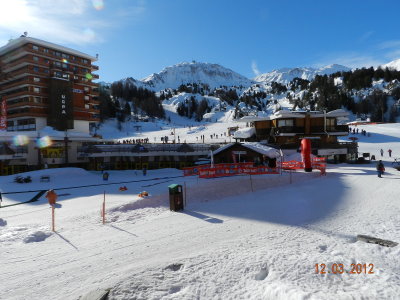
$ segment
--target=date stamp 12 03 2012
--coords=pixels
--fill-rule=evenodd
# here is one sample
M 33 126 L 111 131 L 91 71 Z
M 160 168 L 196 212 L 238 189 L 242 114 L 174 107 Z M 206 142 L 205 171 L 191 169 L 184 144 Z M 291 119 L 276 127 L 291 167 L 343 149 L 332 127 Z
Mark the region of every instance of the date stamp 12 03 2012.
M 363 263 L 365 264 L 357 263 L 352 263 L 349 267 L 345 267 L 344 264 L 340 263 L 335 263 L 327 265 L 323 263 L 316 263 L 315 266 L 315 273 L 320 274 L 374 274 L 374 264 L 370 263 L 369 264 Z

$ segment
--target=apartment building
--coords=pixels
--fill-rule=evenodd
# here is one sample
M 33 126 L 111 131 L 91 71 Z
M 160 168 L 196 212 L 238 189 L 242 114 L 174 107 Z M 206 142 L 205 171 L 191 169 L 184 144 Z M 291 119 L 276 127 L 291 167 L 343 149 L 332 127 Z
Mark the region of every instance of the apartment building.
M 91 125 L 99 121 L 98 85 L 92 81 L 100 77 L 92 72 L 99 70 L 97 66 L 92 64 L 98 58 L 73 49 L 27 36 L 25 34 L 18 38 L 11 40 L 4 46 L 0 48 L 0 66 L 3 74 L 0 78 L 0 96 L 7 119 L 7 131 L 36 131 L 48 126 L 60 131 L 70 130 L 88 133 Z

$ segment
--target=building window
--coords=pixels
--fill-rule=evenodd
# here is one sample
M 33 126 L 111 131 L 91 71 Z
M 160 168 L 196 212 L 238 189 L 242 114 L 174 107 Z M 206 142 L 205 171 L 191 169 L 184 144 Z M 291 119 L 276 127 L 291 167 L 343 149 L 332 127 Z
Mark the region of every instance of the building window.
M 64 58 L 65 58 L 69 59 L 69 55 L 63 53 L 62 56 Z
M 84 90 L 87 92 L 89 92 L 89 87 L 84 87 Z
M 40 59 L 36 56 L 33 56 L 33 61 L 38 62 L 39 60 Z
M 40 82 L 40 78 L 38 77 L 34 77 L 34 82 Z
M 34 66 L 33 69 L 34 72 L 39 72 L 39 67 Z
M 49 53 L 49 50 L 46 48 L 44 48 L 43 51 L 45 53 Z
M 40 93 L 40 88 L 38 87 L 34 87 L 33 90 L 35 93 Z
M 85 101 L 86 100 L 89 100 L 89 96 L 85 95 L 87 96 L 84 96 Z
M 37 103 L 41 103 L 41 98 L 39 97 L 34 97 L 34 102 Z
M 35 45 L 33 45 L 32 48 L 33 50 L 38 51 L 39 49 L 39 47 Z
M 278 127 L 292 127 L 293 125 L 293 120 L 291 119 L 287 120 L 278 120 Z
M 67 69 L 68 68 L 67 64 L 63 63 L 62 66 L 63 68 Z
M 47 69 L 43 69 L 44 73 L 45 73 L 49 74 L 49 70 Z
M 335 125 L 335 119 L 326 119 L 326 125 L 329 127 L 334 127 Z

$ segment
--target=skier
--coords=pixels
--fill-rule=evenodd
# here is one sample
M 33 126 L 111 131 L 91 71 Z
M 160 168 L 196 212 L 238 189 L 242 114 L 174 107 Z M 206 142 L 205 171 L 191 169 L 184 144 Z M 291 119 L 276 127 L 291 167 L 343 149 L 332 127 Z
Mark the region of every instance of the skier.
M 392 151 L 391 149 L 388 150 L 389 156 L 390 157 L 391 157 Z
M 380 149 L 381 157 L 383 157 L 384 150 L 382 149 Z
M 382 160 L 378 160 L 380 161 L 378 162 L 376 168 L 378 173 L 378 177 L 381 178 L 382 178 L 382 175 L 384 171 L 385 170 L 384 165 L 382 162 Z
M 109 175 L 109 173 L 108 172 L 104 172 L 103 175 L 103 181 L 108 181 Z

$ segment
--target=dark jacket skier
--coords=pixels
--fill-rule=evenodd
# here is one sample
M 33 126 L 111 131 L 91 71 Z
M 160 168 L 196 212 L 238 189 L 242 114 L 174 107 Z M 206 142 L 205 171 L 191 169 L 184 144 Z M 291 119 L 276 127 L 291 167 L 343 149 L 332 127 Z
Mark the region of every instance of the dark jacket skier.
M 385 169 L 382 160 L 379 160 L 379 161 L 376 166 L 377 171 L 378 173 L 378 177 L 382 178 L 381 177 L 381 176 L 383 173 Z

